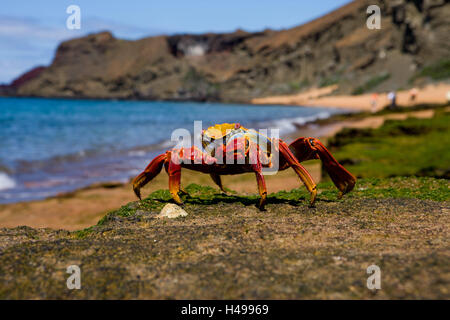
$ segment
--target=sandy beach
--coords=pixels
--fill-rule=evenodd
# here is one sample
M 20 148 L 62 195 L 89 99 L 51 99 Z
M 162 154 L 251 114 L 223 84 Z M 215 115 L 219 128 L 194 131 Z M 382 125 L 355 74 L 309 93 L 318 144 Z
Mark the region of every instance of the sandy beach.
M 342 108 L 344 109 L 358 111 L 372 111 L 372 93 L 354 96 L 350 95 L 338 95 L 330 96 L 337 89 L 337 85 L 327 87 L 316 89 L 312 89 L 305 92 L 294 95 L 275 96 L 255 99 L 251 102 L 255 104 L 275 104 L 292 105 Z M 397 92 L 397 104 L 404 106 L 412 106 L 420 104 L 443 104 L 447 102 L 447 94 L 450 90 L 450 84 L 441 83 L 436 85 L 429 85 L 422 88 L 418 88 L 417 98 L 413 101 L 410 100 L 409 90 L 406 90 Z M 379 93 L 375 110 L 378 111 L 389 105 L 389 100 L 386 93 Z

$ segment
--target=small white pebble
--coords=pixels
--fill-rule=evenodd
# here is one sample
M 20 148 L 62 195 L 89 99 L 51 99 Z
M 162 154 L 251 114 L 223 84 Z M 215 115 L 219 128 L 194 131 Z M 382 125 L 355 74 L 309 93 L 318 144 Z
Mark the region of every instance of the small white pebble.
M 160 213 L 157 217 L 160 218 L 171 218 L 169 219 L 176 218 L 182 216 L 187 216 L 188 214 L 187 212 L 180 207 L 178 205 L 169 203 L 162 209 Z

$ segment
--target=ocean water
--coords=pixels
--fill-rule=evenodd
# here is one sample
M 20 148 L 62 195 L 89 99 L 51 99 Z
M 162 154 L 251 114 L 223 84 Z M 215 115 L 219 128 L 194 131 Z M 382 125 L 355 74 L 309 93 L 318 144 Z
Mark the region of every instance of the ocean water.
M 171 146 L 170 139 L 173 129 L 184 128 L 193 132 L 194 120 L 201 120 L 204 128 L 216 123 L 229 122 L 240 122 L 243 126 L 256 129 L 271 128 L 278 128 L 282 136 L 295 129 L 295 124 L 300 124 L 320 118 L 325 118 L 340 111 L 334 109 L 279 106 L 262 106 L 230 104 L 182 102 L 113 101 L 107 100 L 80 100 L 25 98 L 0 98 L 0 203 L 7 203 L 42 199 L 63 192 L 71 191 L 97 182 L 114 181 L 126 181 L 141 171 L 155 155 L 164 151 Z

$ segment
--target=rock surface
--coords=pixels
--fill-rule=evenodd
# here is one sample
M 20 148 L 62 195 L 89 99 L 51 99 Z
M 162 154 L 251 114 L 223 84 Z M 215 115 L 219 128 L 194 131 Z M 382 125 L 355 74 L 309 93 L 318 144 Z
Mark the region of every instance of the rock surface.
M 357 0 L 316 20 L 294 28 L 278 31 L 267 30 L 263 32 L 250 33 L 239 30 L 229 34 L 215 34 L 160 36 L 131 41 L 117 39 L 108 31 L 65 42 L 59 45 L 53 63 L 44 70 L 29 73 L 12 87 L 0 87 L 0 93 L 12 95 L 54 97 L 193 100 L 248 101 L 253 98 L 297 92 L 311 86 L 324 86 L 339 82 L 341 93 L 349 93 L 365 83 L 378 84 L 372 89 L 389 90 L 407 86 L 414 74 L 423 67 L 449 57 L 450 51 L 450 3 L 444 0 L 415 0 L 381 1 Z M 366 26 L 367 6 L 377 3 L 381 9 L 381 30 L 369 30 Z
M 449 278 L 450 271 L 449 240 L 450 213 L 447 180 L 407 178 L 401 179 L 359 181 L 359 188 L 338 202 L 333 186 L 321 185 L 316 208 L 309 208 L 305 200 L 308 195 L 303 189 L 269 195 L 267 211 L 261 212 L 255 207 L 257 197 L 226 196 L 213 189 L 193 185 L 186 188 L 191 196 L 184 200 L 189 215 L 182 219 L 155 219 L 170 198 L 169 191 L 158 191 L 142 202 L 133 202 L 106 216 L 96 226 L 76 232 L 22 227 L 0 230 L 0 299 L 355 299 L 450 299 Z M 66 267 L 77 264 L 81 270 L 81 290 L 68 290 Z M 381 290 L 373 291 L 367 288 L 367 268 L 374 264 L 381 268 Z M 416 195 L 425 198 L 440 198 L 443 194 L 445 201 L 413 198 L 418 185 L 427 184 L 426 190 Z

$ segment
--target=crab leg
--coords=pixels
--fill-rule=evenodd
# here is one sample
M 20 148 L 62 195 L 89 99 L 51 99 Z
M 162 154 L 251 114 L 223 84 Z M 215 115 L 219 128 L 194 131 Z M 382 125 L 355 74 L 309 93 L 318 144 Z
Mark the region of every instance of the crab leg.
M 182 202 L 178 194 L 180 192 L 181 170 L 181 164 L 175 163 L 175 161 L 172 161 L 171 158 L 172 152 L 167 152 L 169 163 L 167 170 L 167 172 L 169 176 L 169 190 L 175 202 L 181 206 Z
M 180 193 L 185 195 L 189 195 L 189 194 L 181 185 L 180 183 Z M 169 174 L 169 170 L 168 172 L 169 164 L 171 162 L 165 162 L 164 167 L 165 165 L 165 170 L 167 174 L 168 176 Z
M 341 165 L 336 160 L 320 141 L 316 141 L 315 143 L 317 147 L 319 155 L 323 162 L 325 168 L 335 185 L 340 190 L 338 198 L 342 198 L 343 195 L 351 191 L 354 187 L 356 182 L 356 178 L 348 171 Z
M 141 199 L 140 189 L 148 183 L 155 177 L 159 174 L 167 158 L 167 154 L 161 154 L 152 160 L 150 164 L 146 167 L 144 171 L 135 178 L 133 182 L 133 189 L 137 197 Z
M 316 185 L 312 178 L 306 169 L 301 165 L 297 159 L 292 153 L 286 143 L 278 139 L 278 146 L 280 154 L 282 155 L 284 159 L 289 165 L 296 173 L 302 181 L 311 195 L 310 198 L 310 204 L 312 207 L 316 199 L 317 191 Z
M 220 189 L 223 193 L 227 193 L 223 186 L 220 175 L 215 173 L 210 173 L 210 176 L 214 182 Z
M 267 196 L 267 190 L 264 177 L 262 174 L 261 170 L 261 166 L 260 164 L 252 166 L 254 167 L 254 168 L 258 186 L 258 190 L 260 195 L 260 200 L 258 206 L 259 210 L 263 210 L 266 202 Z
M 289 148 L 300 162 L 312 159 L 316 159 L 320 158 L 322 160 L 325 170 L 327 171 L 336 187 L 340 190 L 338 197 L 339 199 L 345 194 L 349 192 L 354 188 L 356 181 L 356 177 L 354 176 L 339 163 L 319 140 L 312 138 L 299 138 L 290 144 Z

